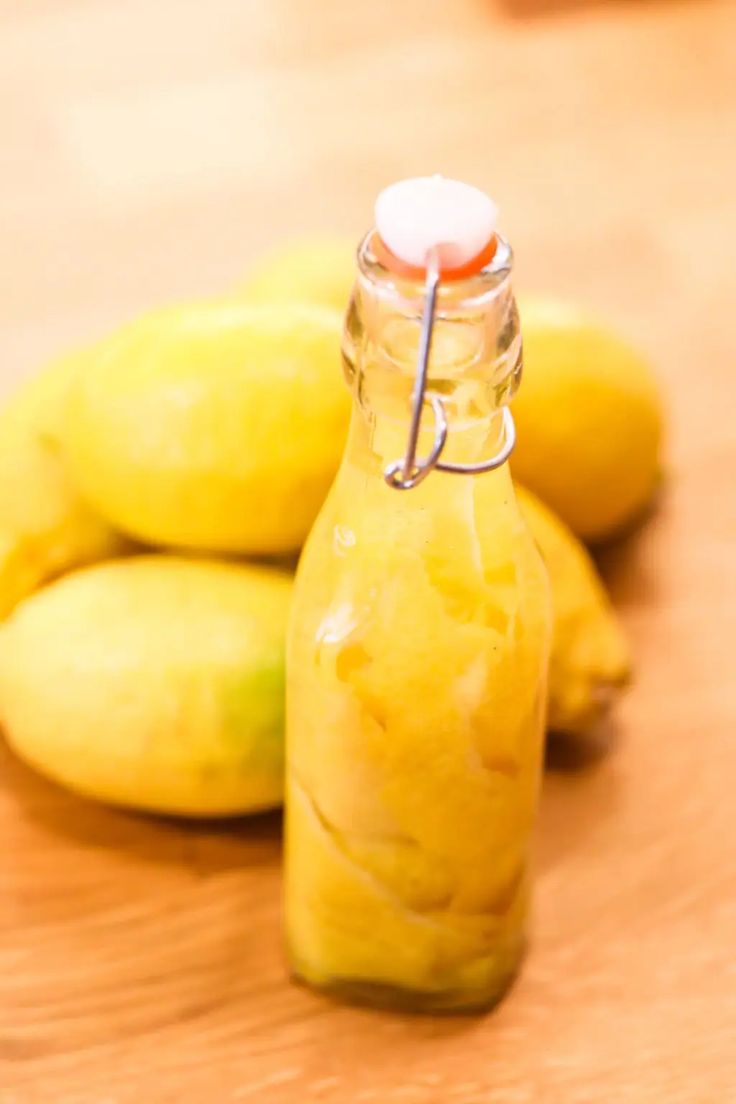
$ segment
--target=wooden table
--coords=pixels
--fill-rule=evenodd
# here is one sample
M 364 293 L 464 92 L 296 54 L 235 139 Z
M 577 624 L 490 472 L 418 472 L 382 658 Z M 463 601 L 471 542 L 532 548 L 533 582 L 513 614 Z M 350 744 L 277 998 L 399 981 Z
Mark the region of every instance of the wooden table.
M 519 285 L 578 297 L 608 315 L 648 349 L 661 370 L 671 409 L 670 478 L 658 515 L 634 540 L 608 554 L 606 568 L 638 657 L 637 682 L 617 713 L 618 738 L 611 755 L 546 777 L 540 829 L 536 935 L 523 977 L 500 1009 L 488 1018 L 415 1019 L 342 1008 L 287 984 L 279 944 L 279 821 L 270 818 L 223 827 L 191 827 L 118 813 L 78 801 L 40 780 L 6 754 L 0 772 L 0 1104 L 147 1104 L 217 1102 L 368 1104 L 725 1104 L 736 1099 L 736 779 L 734 315 L 736 311 L 735 6 L 725 2 L 493 3 L 489 0 L 251 0 L 0 0 L 0 315 L 3 388 L 58 350 L 161 300 L 210 294 L 233 283 L 261 249 L 289 234 L 329 229 L 356 235 L 370 222 L 374 192 L 391 179 L 438 168 L 492 189 L 517 252 Z

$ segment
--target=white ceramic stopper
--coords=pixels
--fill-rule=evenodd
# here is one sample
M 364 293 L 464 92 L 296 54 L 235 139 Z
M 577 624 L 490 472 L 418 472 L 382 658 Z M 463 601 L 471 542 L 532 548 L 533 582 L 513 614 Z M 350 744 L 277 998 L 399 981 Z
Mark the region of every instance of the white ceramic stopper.
M 424 267 L 430 250 L 437 247 L 442 267 L 458 268 L 474 259 L 490 242 L 496 230 L 498 209 L 493 200 L 480 190 L 468 184 L 434 175 L 403 180 L 389 186 L 380 193 L 375 204 L 376 227 L 383 242 L 396 257 L 408 264 L 417 267 Z

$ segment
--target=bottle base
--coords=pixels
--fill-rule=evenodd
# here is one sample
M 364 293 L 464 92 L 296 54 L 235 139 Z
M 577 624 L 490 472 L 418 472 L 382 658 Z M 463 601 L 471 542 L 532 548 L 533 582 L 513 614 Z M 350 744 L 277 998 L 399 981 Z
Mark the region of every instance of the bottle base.
M 291 976 L 294 981 L 341 1003 L 396 1012 L 431 1015 L 469 1015 L 489 1012 L 500 1003 L 509 991 L 518 975 L 523 957 L 522 951 L 507 972 L 499 976 L 493 989 L 475 993 L 464 990 L 413 990 L 387 984 L 371 982 L 364 979 L 338 978 L 317 982 L 293 966 Z

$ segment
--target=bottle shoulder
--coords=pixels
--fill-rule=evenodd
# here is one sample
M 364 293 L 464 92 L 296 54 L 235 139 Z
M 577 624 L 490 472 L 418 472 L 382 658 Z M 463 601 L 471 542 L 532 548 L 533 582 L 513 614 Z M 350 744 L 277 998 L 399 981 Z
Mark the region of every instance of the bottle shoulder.
M 546 573 L 541 557 L 519 509 L 510 479 L 494 479 L 497 475 L 467 479 L 431 476 L 440 486 L 403 492 L 339 477 L 322 508 L 303 551 L 297 575 L 295 605 L 306 613 L 329 605 L 386 606 L 388 593 L 399 606 L 398 593 L 405 592 L 417 607 L 423 603 L 430 609 L 436 601 L 468 621 L 485 617 L 484 610 L 508 606 L 514 614 L 535 606 L 546 619 L 549 600 Z

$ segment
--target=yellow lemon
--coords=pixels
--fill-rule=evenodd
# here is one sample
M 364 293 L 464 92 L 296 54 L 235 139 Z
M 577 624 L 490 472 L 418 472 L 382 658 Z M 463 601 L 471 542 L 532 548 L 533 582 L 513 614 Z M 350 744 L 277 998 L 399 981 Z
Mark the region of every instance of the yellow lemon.
M 20 604 L 0 631 L 0 714 L 10 743 L 20 757 L 49 777 L 82 794 L 117 804 L 161 812 L 194 815 L 224 815 L 242 813 L 275 805 L 281 801 L 283 760 L 284 633 L 291 592 L 291 577 L 271 568 L 150 554 L 75 571 Z
M 552 507 L 580 538 L 592 542 L 604 540 L 632 522 L 647 506 L 659 482 L 663 419 L 659 390 L 648 363 L 635 349 L 599 322 L 576 309 L 555 302 L 530 301 L 520 303 L 524 343 L 524 383 L 512 405 L 519 436 L 512 463 L 514 475 Z
M 5 616 L 20 600 L 47 580 L 81 564 L 118 554 L 125 548 L 125 542 L 82 498 L 71 479 L 61 448 L 67 394 L 78 372 L 96 356 L 95 348 L 70 355 L 56 362 L 20 387 L 0 413 L 0 617 Z
M 224 301 L 189 305 L 162 311 L 126 328 L 79 376 L 71 396 L 66 444 L 74 477 L 95 508 L 120 530 L 151 543 L 227 552 L 274 553 L 298 549 L 309 529 L 337 468 L 349 417 L 350 401 L 340 373 L 340 316 L 328 308 L 306 305 L 253 306 Z
M 516 493 L 523 516 L 540 550 L 549 574 L 553 612 L 553 635 L 549 676 L 548 727 L 554 731 L 583 735 L 603 716 L 630 675 L 629 649 L 611 603 L 588 552 L 564 523 L 535 496 L 517 484 Z
M 240 289 L 249 303 L 280 302 L 286 303 L 303 302 L 322 304 L 333 308 L 344 314 L 347 308 L 356 272 L 356 243 L 349 239 L 326 237 L 298 241 L 275 250 L 260 261 Z

